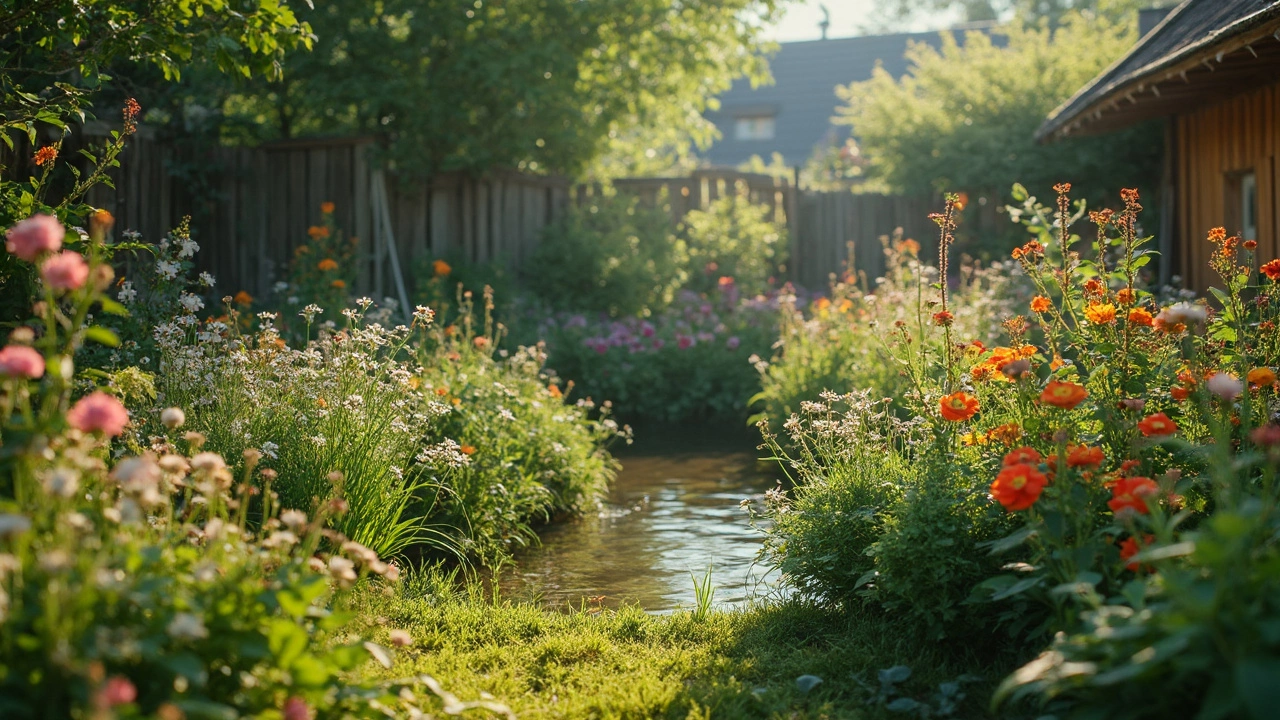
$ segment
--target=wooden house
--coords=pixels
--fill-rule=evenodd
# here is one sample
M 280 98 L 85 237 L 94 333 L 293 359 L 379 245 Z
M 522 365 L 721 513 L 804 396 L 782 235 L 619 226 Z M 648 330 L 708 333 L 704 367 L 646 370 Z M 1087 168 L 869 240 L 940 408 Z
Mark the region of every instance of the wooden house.
M 1163 257 L 1162 280 L 1173 274 L 1181 275 L 1188 286 L 1201 290 L 1213 282 L 1207 263 L 1211 247 L 1205 240 L 1209 228 L 1225 225 L 1228 232 L 1259 241 L 1257 252 L 1264 261 L 1280 255 L 1280 177 L 1277 173 L 1277 155 L 1280 151 L 1280 0 L 1184 0 L 1126 54 L 1051 114 L 1037 134 L 1042 142 L 1075 135 L 1105 133 L 1156 118 L 1165 118 L 1165 165 L 1158 223 L 1148 219 L 1147 228 L 1157 235 Z

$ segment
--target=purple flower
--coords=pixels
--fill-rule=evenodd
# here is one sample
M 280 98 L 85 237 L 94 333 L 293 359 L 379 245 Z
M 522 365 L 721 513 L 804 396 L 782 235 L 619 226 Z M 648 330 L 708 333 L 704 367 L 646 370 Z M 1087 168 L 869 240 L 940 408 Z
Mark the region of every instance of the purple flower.
M 740 339 L 736 336 L 732 336 L 727 339 L 726 344 L 726 348 L 730 350 L 736 350 L 740 345 Z

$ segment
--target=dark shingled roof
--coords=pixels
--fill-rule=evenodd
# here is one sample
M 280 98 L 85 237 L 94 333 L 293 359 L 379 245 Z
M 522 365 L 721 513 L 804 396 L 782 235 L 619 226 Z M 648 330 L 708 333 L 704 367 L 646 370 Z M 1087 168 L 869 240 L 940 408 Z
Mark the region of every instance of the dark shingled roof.
M 1269 36 L 1280 23 L 1280 0 L 1185 0 L 1124 56 L 1054 111 L 1038 131 L 1036 139 L 1045 140 L 1072 134 L 1111 130 L 1155 116 L 1186 109 L 1194 100 L 1236 88 L 1266 71 L 1274 72 L 1277 40 L 1272 40 L 1258 49 L 1243 46 Z M 1223 64 L 1223 54 L 1238 52 L 1231 65 Z
M 773 152 L 781 153 L 788 165 L 802 165 L 809 159 L 815 146 L 822 142 L 842 143 L 849 135 L 849 127 L 834 125 L 831 121 L 839 101 L 835 93 L 836 86 L 869 79 L 878 61 L 895 78 L 907 73 L 908 65 L 904 55 L 910 41 L 926 43 L 934 47 L 942 45 L 939 32 L 922 32 L 783 43 L 769 62 L 775 84 L 752 89 L 746 80 L 736 80 L 731 89 L 719 97 L 722 108 L 705 116 L 718 127 L 722 136 L 701 156 L 714 166 L 737 166 L 756 154 L 768 162 Z M 775 115 L 775 132 L 772 140 L 737 140 L 734 136 L 734 121 L 737 117 Z M 964 29 L 985 29 L 985 27 L 956 28 L 956 38 L 962 43 Z

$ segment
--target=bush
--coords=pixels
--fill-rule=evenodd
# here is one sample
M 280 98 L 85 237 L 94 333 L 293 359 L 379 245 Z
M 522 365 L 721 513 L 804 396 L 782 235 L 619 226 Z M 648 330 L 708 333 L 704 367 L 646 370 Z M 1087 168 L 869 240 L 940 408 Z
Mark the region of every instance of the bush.
M 548 363 L 559 375 L 572 381 L 577 396 L 610 401 L 625 417 L 674 421 L 693 418 L 742 416 L 748 399 L 759 386 L 752 359 L 768 352 L 775 337 L 773 325 L 777 300 L 763 298 L 741 299 L 734 283 L 726 283 L 704 297 L 681 291 L 674 305 L 645 319 L 636 318 L 612 319 L 602 315 L 591 321 L 584 314 L 534 312 L 523 335 L 544 338 L 549 355 Z
M 769 218 L 770 207 L 751 201 L 748 197 L 736 193 L 723 196 L 711 203 L 707 210 L 693 210 L 686 214 L 681 227 L 681 234 L 687 247 L 689 288 L 698 292 L 710 292 L 721 278 L 731 278 L 744 295 L 751 296 L 767 292 L 778 285 L 778 278 L 784 275 L 788 252 L 788 234 L 785 226 Z
M 537 248 L 526 264 L 523 275 L 529 287 L 538 297 L 558 310 L 603 312 L 612 317 L 640 315 L 647 310 L 659 310 L 669 304 L 685 279 L 683 245 L 676 240 L 669 216 L 663 211 L 640 206 L 637 199 L 615 195 L 593 197 L 585 205 L 571 206 L 563 216 L 544 230 Z

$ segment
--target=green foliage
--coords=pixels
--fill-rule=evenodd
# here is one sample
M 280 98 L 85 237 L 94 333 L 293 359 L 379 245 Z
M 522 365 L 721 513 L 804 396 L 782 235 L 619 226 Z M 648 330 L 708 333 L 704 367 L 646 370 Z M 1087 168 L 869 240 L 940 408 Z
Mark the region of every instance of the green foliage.
M 337 318 L 349 304 L 350 290 L 356 281 L 357 249 L 357 238 L 347 238 L 334 221 L 332 203 L 321 203 L 321 223 L 308 228 L 309 241 L 296 247 L 288 275 L 289 297 L 301 299 L 306 298 L 307 304 L 314 305 L 331 318 Z
M 1131 19 L 1139 8 L 1153 7 L 1160 4 L 1159 0 L 890 0 L 880 8 L 880 12 L 889 19 L 900 22 L 924 13 L 935 13 L 959 10 L 966 22 L 990 21 L 1013 14 L 1016 18 L 1034 21 L 1044 19 L 1056 23 L 1073 13 L 1081 11 L 1117 21 Z
M 685 256 L 682 243 L 676 240 L 669 216 L 663 211 L 640 206 L 637 199 L 619 195 L 606 195 L 593 198 L 581 206 L 573 206 L 556 222 L 544 229 L 541 241 L 522 271 L 529 289 L 555 309 L 605 312 L 612 316 L 635 316 L 649 309 L 660 309 L 670 303 L 685 280 Z
M 223 104 L 225 113 L 259 119 L 259 129 L 283 138 L 311 132 L 388 133 L 393 139 L 388 156 L 401 172 L 429 174 L 458 169 L 486 171 L 494 167 L 517 167 L 537 172 L 580 173 L 602 154 L 610 157 L 607 171 L 615 176 L 687 157 L 691 144 L 706 145 L 715 131 L 700 115 L 737 76 L 764 77 L 766 61 L 756 52 L 761 34 L 782 3 L 778 0 L 608 0 L 586 3 L 563 0 L 519 0 L 460 8 L 450 0 L 352 0 L 299 11 L 317 35 L 315 52 L 291 54 L 284 62 L 284 82 L 252 84 Z
M 1091 201 L 1113 195 L 1122 187 L 1146 187 L 1159 173 L 1160 133 L 1146 126 L 1093 138 L 1071 139 L 1051 145 L 1038 144 L 1032 136 L 1048 114 L 1130 47 L 1136 36 L 1131 24 L 1116 24 L 1072 14 L 1055 30 L 1030 24 L 1014 24 L 1002 29 L 1008 45 L 998 47 L 987 33 L 967 32 L 963 46 L 948 35 L 939 50 L 920 43 L 907 50 L 911 71 L 899 81 L 881 69 L 869 80 L 844 87 L 838 91 L 845 104 L 838 109 L 842 122 L 850 125 L 868 162 L 868 176 L 904 193 L 927 195 L 946 189 L 994 194 L 1016 181 L 1043 190 L 1065 178 L 1092 190 Z
M 685 243 L 689 268 L 687 287 L 700 292 L 712 290 L 712 284 L 723 278 L 731 278 L 744 295 L 753 296 L 773 289 L 784 272 L 788 254 L 788 235 L 785 226 L 770 218 L 770 208 L 739 194 L 731 193 L 717 199 L 705 210 L 693 210 L 686 214 L 681 227 L 681 235 Z

